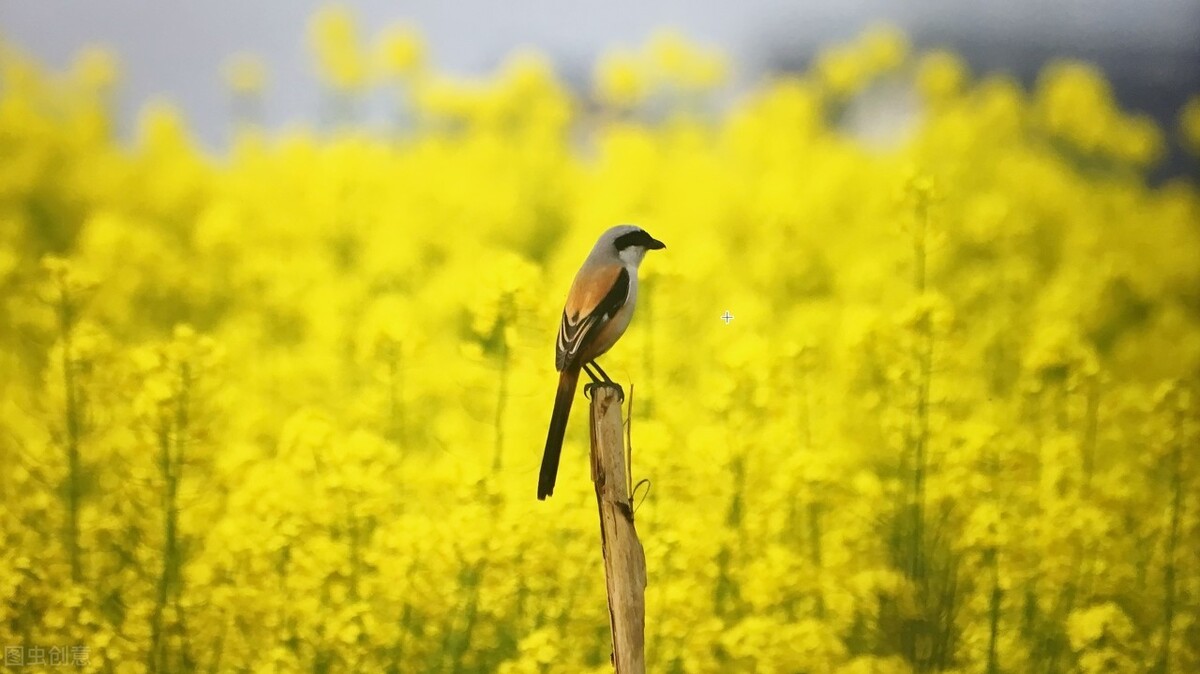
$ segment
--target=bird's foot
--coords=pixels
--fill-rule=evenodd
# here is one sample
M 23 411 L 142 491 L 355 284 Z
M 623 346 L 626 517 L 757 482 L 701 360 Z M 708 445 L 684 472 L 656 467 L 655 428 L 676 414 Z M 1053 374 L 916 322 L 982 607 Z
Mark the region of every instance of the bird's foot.
M 620 402 L 623 403 L 625 400 L 623 389 L 620 385 L 614 382 L 594 382 L 583 385 L 583 391 L 586 397 L 591 399 L 593 390 L 602 387 L 612 388 L 616 390 Z

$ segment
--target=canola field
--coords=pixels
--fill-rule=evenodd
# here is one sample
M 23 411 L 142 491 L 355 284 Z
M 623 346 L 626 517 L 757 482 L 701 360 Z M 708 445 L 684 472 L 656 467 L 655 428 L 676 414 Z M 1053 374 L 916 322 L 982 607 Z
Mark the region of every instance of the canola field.
M 170 103 L 149 103 L 123 140 L 112 111 L 122 66 L 104 49 L 87 49 L 61 73 L 42 68 L 9 43 L 0 47 L 0 629 L 8 671 L 169 672 L 481 672 L 554 674 L 610 671 L 608 622 L 582 395 L 575 405 L 554 498 L 538 503 L 534 486 L 554 392 L 553 343 L 572 274 L 601 230 L 635 222 L 669 245 L 644 263 L 638 312 L 627 335 L 602 362 L 630 395 L 638 526 L 648 559 L 646 654 L 653 673 L 849 673 L 1200 672 L 1200 193 L 1194 175 L 1151 185 L 1147 177 L 1174 138 L 1200 153 L 1200 98 L 1168 129 L 1120 108 L 1102 74 L 1084 63 L 1050 63 L 1030 87 L 1003 75 L 973 73 L 952 53 L 913 50 L 902 35 L 881 27 L 823 52 L 806 72 L 766 77 L 744 94 L 726 95 L 734 63 L 671 32 L 603 56 L 586 88 L 568 87 L 544 57 L 521 51 L 484 79 L 466 80 L 439 71 L 413 28 L 367 31 L 340 9 L 315 15 L 308 38 L 326 93 L 320 129 L 263 130 L 259 118 L 271 76 L 253 56 L 232 57 L 225 74 L 235 138 L 227 151 L 204 151 Z M 881 138 L 855 121 L 879 88 L 911 92 L 915 113 Z M 368 94 L 394 102 L 388 124 L 365 124 L 361 112 Z

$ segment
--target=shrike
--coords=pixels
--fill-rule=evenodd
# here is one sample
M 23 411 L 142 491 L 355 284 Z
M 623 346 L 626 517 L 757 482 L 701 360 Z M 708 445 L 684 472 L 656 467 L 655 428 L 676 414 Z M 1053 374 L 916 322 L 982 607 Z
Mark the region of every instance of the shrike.
M 628 328 L 636 304 L 638 268 L 647 250 L 662 250 L 666 246 L 635 225 L 619 225 L 603 233 L 575 277 L 566 301 L 556 345 L 556 367 L 560 376 L 539 476 L 538 497 L 541 501 L 553 493 L 564 435 L 580 371 L 584 370 L 594 383 L 614 383 L 594 360 L 609 350 Z

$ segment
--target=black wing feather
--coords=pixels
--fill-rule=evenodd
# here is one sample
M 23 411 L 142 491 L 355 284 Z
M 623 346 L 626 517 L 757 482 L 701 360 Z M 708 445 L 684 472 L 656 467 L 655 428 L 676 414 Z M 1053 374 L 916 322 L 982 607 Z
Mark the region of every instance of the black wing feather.
M 574 363 L 577 357 L 597 334 L 597 328 L 614 315 L 625 303 L 628 297 L 630 285 L 630 277 L 627 269 L 622 268 L 610 290 L 587 316 L 572 323 L 564 310 L 556 352 L 556 369 L 561 372 Z

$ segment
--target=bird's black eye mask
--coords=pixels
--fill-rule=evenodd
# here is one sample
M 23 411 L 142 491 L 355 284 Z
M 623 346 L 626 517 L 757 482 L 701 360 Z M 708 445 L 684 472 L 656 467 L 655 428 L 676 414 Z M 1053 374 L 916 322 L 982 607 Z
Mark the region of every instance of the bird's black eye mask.
M 640 246 L 650 250 L 656 250 L 665 248 L 665 244 L 655 239 L 643 230 L 635 230 L 619 236 L 615 239 L 614 244 L 615 248 L 619 252 L 633 246 Z

